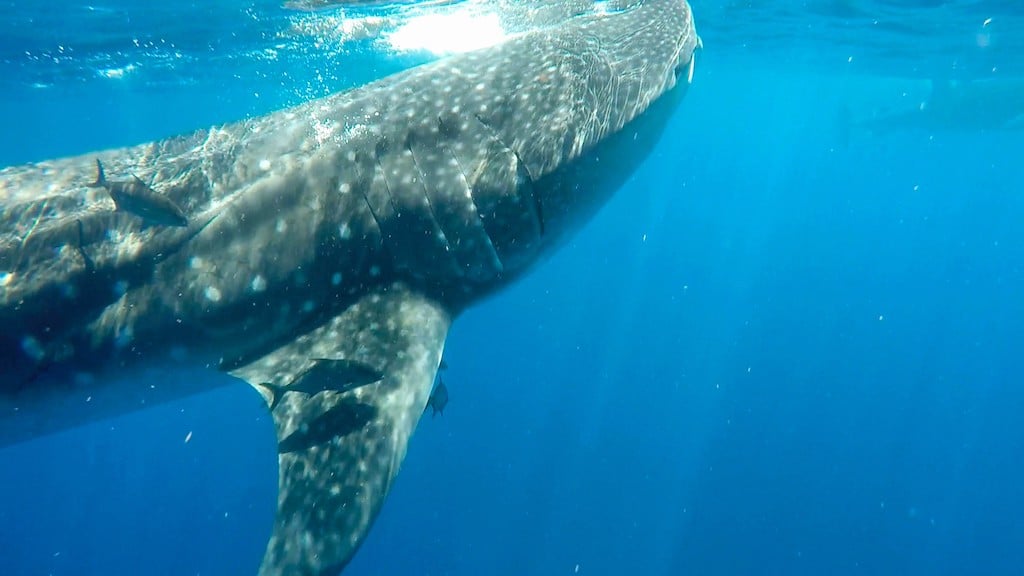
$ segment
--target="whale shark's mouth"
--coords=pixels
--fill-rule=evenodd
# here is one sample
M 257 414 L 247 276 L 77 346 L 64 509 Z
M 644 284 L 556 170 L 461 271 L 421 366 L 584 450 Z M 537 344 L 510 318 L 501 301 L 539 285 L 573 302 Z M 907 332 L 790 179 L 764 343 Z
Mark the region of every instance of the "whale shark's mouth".
M 695 51 L 687 62 L 678 64 L 673 71 L 674 76 L 677 82 L 680 78 L 685 77 L 687 85 L 692 84 L 695 68 L 696 51 Z
M 703 42 L 700 36 L 696 36 L 696 45 L 690 55 L 690 57 L 687 61 L 678 63 L 673 70 L 674 77 L 677 82 L 685 76 L 687 85 L 692 84 L 695 68 L 695 61 L 698 52 L 703 49 Z

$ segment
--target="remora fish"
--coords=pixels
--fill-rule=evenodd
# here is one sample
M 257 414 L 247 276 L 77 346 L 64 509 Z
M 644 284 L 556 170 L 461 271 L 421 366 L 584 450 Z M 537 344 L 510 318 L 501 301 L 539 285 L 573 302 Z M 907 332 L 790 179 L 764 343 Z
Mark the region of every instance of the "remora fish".
M 188 221 L 182 210 L 170 199 L 156 192 L 134 174 L 129 181 L 107 181 L 101 160 L 97 159 L 96 164 L 97 175 L 95 181 L 89 187 L 100 187 L 105 188 L 115 204 L 116 209 L 133 214 L 143 219 L 146 223 L 159 225 L 184 227 L 188 225 Z
M 379 381 L 383 378 L 383 374 L 364 364 L 344 359 L 315 359 L 311 367 L 297 376 L 294 381 L 285 386 L 279 386 L 269 382 L 261 384 L 271 392 L 272 398 L 269 404 L 269 409 L 273 411 L 287 392 L 299 392 L 311 396 L 327 390 L 331 390 L 342 393 Z
M 278 450 L 281 455 L 309 449 L 335 439 L 340 438 L 360 430 L 372 421 L 378 412 L 375 406 L 350 399 L 343 399 L 309 422 L 301 425 L 278 443 Z
M 346 358 L 381 371 L 381 381 L 338 394 L 290 395 L 272 413 L 279 442 L 280 491 L 274 528 L 259 570 L 263 576 L 336 574 L 356 552 L 388 493 L 435 380 L 450 322 L 464 309 L 516 279 L 582 225 L 632 173 L 658 141 L 691 79 L 698 38 L 685 0 L 646 0 L 612 11 L 595 11 L 509 39 L 499 45 L 414 68 L 353 90 L 251 120 L 139 146 L 0 170 L 0 444 L 7 444 L 204 390 L 210 383 L 193 378 L 179 386 L 140 387 L 133 378 L 105 378 L 103 370 L 130 364 L 212 363 L 259 390 L 262 383 L 287 387 L 317 358 Z M 103 163 L 153 175 L 154 186 L 186 199 L 192 225 L 139 227 L 95 206 L 96 196 L 87 188 L 98 156 Z M 66 371 L 96 373 L 72 386 L 56 375 Z
M 449 399 L 448 390 L 442 379 L 438 383 L 429 397 L 426 408 L 432 410 L 432 417 L 442 413 L 447 404 Z

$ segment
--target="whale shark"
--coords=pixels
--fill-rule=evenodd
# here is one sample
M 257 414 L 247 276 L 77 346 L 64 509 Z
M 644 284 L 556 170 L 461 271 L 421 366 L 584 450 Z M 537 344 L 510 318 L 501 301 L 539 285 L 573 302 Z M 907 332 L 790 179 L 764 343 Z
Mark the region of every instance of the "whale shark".
M 167 387 L 106 375 L 142 366 L 171 370 L 185 365 L 210 367 L 247 383 L 264 398 L 278 438 L 279 493 L 273 529 L 258 572 L 263 576 L 336 574 L 345 567 L 367 534 L 401 466 L 411 434 L 426 409 L 451 323 L 463 310 L 511 283 L 566 242 L 621 186 L 657 143 L 693 78 L 695 52 L 700 44 L 686 0 L 641 0 L 512 36 L 498 45 L 437 60 L 350 90 L 261 116 L 165 140 L 0 169 L 0 446 L 205 391 L 212 385 L 198 378 Z
M 1019 131 L 1024 129 L 1024 80 L 1017 78 L 990 78 L 969 80 L 879 79 L 859 87 L 863 94 L 854 102 L 844 104 L 840 111 L 840 130 L 847 135 L 854 131 L 871 135 L 902 132 L 949 133 Z

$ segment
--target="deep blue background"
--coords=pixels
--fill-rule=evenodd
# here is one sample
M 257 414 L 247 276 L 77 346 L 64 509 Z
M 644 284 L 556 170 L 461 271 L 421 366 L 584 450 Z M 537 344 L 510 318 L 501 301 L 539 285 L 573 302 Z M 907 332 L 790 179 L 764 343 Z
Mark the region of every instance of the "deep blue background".
M 589 226 L 528 278 L 458 319 L 446 350 L 451 402 L 443 417 L 421 421 L 401 475 L 375 527 L 345 576 L 387 574 L 462 575 L 579 574 L 928 574 L 1019 574 L 1024 562 L 1020 457 L 1024 448 L 1022 373 L 1024 258 L 1024 139 L 1021 132 L 891 132 L 846 134 L 837 111 L 872 82 L 857 74 L 830 74 L 718 55 L 709 47 L 702 56 L 695 83 L 657 152 Z M 254 574 L 269 532 L 277 489 L 272 428 L 254 392 L 238 383 L 195 398 L 0 450 L 0 574 Z M 2 164 L 135 142 L 261 110 L 247 94 L 203 94 L 83 93 L 3 102 L 25 112 L 5 115 L 9 134 L 34 134 L 29 152 L 15 138 L 0 141 Z

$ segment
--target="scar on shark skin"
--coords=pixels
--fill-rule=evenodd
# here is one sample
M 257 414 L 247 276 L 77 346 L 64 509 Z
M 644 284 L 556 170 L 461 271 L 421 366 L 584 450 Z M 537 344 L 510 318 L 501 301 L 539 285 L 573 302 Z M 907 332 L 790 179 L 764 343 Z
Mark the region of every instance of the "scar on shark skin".
M 20 238 L 19 244 L 17 261 L 14 263 L 13 270 L 19 270 L 23 260 L 25 247 L 30 237 L 32 236 L 40 222 L 46 210 L 50 200 L 46 198 L 40 206 L 39 210 L 34 219 L 32 224 L 27 231 L 24 236 Z
M 120 181 L 110 181 L 106 179 L 104 170 L 101 160 L 96 159 L 97 173 L 96 180 L 87 186 L 95 188 L 100 186 L 106 190 L 115 204 L 116 210 L 130 213 L 141 218 L 146 224 L 178 227 L 188 227 L 188 220 L 181 208 L 167 197 L 158 193 L 134 174 L 130 180 Z

